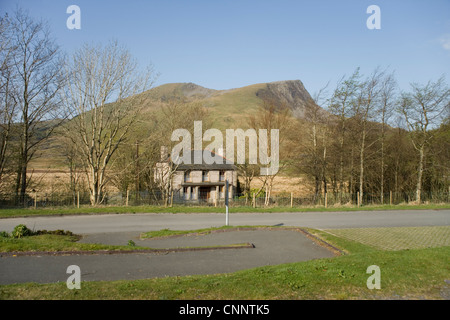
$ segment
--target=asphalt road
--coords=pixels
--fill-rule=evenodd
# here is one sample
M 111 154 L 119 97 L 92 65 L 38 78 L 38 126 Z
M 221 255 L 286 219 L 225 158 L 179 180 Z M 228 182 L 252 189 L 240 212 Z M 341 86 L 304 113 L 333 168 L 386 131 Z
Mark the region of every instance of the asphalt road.
M 217 227 L 225 225 L 225 214 L 211 213 L 170 214 L 160 213 L 144 213 L 142 214 L 111 214 L 47 217 L 37 217 L 0 219 L 0 231 L 11 231 L 17 224 L 24 224 L 29 228 L 37 230 L 42 229 L 53 230 L 62 229 L 81 234 L 91 234 L 117 232 L 139 232 L 159 230 L 167 228 L 174 230 L 188 230 L 212 227 Z M 395 210 L 391 211 L 365 211 L 343 212 L 309 212 L 275 213 L 230 213 L 230 225 L 238 226 L 247 225 L 266 225 L 270 226 L 277 225 L 307 227 L 322 229 L 345 228 L 380 227 L 423 226 L 429 226 L 450 225 L 450 210 Z
M 225 222 L 225 214 L 196 213 L 184 214 L 114 214 L 0 219 L 0 231 L 11 231 L 17 224 L 24 224 L 35 230 L 44 229 L 51 230 L 62 229 L 85 235 L 82 241 L 125 245 L 128 240 L 133 240 L 139 245 L 164 248 L 182 246 L 211 245 L 248 242 L 253 243 L 255 248 L 178 252 L 172 252 L 164 254 L 111 254 L 52 256 L 34 256 L 0 257 L 0 284 L 28 282 L 65 282 L 69 275 L 66 272 L 68 266 L 74 264 L 80 267 L 82 281 L 103 280 L 136 279 L 180 275 L 225 273 L 259 266 L 307 260 L 334 256 L 331 252 L 313 242 L 302 234 L 294 231 L 229 232 L 209 237 L 179 238 L 179 243 L 163 242 L 144 242 L 138 239 L 140 232 L 165 229 L 184 230 L 223 226 Z M 323 212 L 285 213 L 230 213 L 230 225 L 275 225 L 309 227 L 321 229 L 371 227 L 426 226 L 450 225 L 450 210 L 409 210 L 399 211 Z

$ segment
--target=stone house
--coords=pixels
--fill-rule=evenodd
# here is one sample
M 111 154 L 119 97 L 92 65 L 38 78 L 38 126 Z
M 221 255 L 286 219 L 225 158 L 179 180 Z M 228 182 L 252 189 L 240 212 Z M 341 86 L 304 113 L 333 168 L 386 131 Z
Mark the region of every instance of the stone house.
M 197 152 L 211 152 L 207 150 L 203 151 L 191 151 L 191 164 L 182 164 L 176 165 L 171 162 L 170 155 L 166 147 L 161 147 L 161 158 L 159 163 L 157 163 L 155 173 L 155 180 L 173 190 L 173 202 L 196 203 L 204 202 L 212 204 L 217 204 L 225 201 L 225 197 L 226 181 L 228 181 L 228 195 L 231 200 L 236 193 L 237 185 L 237 171 L 234 165 L 226 163 L 225 158 L 222 164 L 207 164 L 202 160 L 202 164 L 194 164 L 194 154 Z M 223 159 L 223 152 L 218 153 Z

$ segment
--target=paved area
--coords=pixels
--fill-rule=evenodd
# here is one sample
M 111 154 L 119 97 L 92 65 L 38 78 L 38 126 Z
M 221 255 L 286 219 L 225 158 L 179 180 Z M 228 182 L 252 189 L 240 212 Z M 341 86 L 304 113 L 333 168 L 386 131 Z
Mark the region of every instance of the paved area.
M 51 282 L 66 281 L 69 275 L 65 273 L 69 265 L 78 265 L 81 270 L 81 281 L 105 280 L 138 279 L 171 276 L 182 276 L 186 275 L 226 273 L 261 266 L 303 261 L 320 258 L 333 257 L 333 253 L 327 249 L 313 242 L 300 232 L 288 230 L 254 230 L 252 231 L 235 231 L 196 236 L 186 236 L 173 238 L 152 240 L 138 240 L 138 234 L 134 233 L 110 234 L 104 234 L 84 237 L 83 242 L 96 242 L 100 240 L 105 243 L 116 244 L 122 244 L 126 241 L 133 239 L 137 244 L 155 248 L 164 248 L 205 246 L 244 243 L 248 242 L 254 244 L 254 248 L 227 249 L 183 252 L 171 252 L 163 254 L 147 253 L 83 255 L 53 256 L 28 256 L 6 257 L 0 258 L 0 284 L 6 284 L 28 282 L 46 283 Z

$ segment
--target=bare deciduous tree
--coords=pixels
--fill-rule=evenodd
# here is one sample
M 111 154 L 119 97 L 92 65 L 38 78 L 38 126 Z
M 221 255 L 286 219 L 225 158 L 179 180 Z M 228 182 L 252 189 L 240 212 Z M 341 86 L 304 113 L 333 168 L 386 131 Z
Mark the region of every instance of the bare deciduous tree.
M 346 155 L 345 157 L 346 149 L 346 141 L 348 126 L 348 118 L 357 95 L 360 78 L 359 69 L 358 67 L 351 76 L 347 78 L 343 77 L 340 79 L 334 91 L 330 100 L 330 104 L 328 111 L 335 116 L 335 127 L 338 143 L 338 158 L 339 156 L 338 165 L 338 188 L 340 196 L 340 201 L 342 201 L 342 195 L 344 191 L 344 174 Z
M 356 130 L 358 131 L 359 139 L 359 187 L 359 203 L 363 203 L 365 170 L 366 150 L 377 140 L 368 141 L 368 136 L 373 126 L 371 122 L 374 118 L 375 110 L 376 106 L 379 102 L 381 78 L 384 74 L 377 68 L 365 81 L 359 84 L 358 97 L 354 102 L 353 115 L 353 119 L 356 123 Z
M 308 135 L 306 146 L 302 146 L 307 153 L 308 160 L 305 162 L 308 166 L 308 173 L 314 178 L 314 193 L 316 199 L 319 195 L 322 188 L 325 195 L 327 192 L 327 180 L 326 176 L 327 158 L 327 149 L 329 132 L 328 127 L 329 116 L 320 105 L 324 103 L 324 96 L 328 84 L 322 88 L 314 95 L 313 100 L 305 106 L 305 117 Z
M 141 73 L 136 62 L 127 50 L 121 46 L 114 40 L 105 46 L 91 46 L 86 44 L 75 53 L 67 65 L 67 85 L 64 92 L 65 103 L 71 113 L 72 119 L 65 127 L 67 135 L 77 147 L 86 173 L 89 187 L 91 205 L 103 203 L 105 187 L 108 181 L 107 172 L 112 157 L 118 148 L 126 139 L 131 128 L 136 122 L 142 108 L 146 96 L 140 94 L 151 86 L 154 75 L 151 68 Z
M 161 193 L 164 202 L 167 207 L 169 198 L 173 192 L 180 191 L 173 189 L 173 178 L 178 169 L 178 165 L 174 164 L 172 159 L 162 160 L 166 155 L 170 153 L 176 142 L 171 140 L 173 131 L 180 128 L 185 128 L 193 134 L 193 130 L 194 121 L 202 121 L 202 130 L 210 126 L 210 119 L 207 110 L 201 102 L 194 100 L 189 102 L 182 100 L 172 100 L 162 104 L 160 109 L 161 113 L 158 119 L 158 127 L 155 133 L 157 138 L 158 150 L 161 150 L 158 157 L 157 163 L 153 166 L 156 170 L 154 172 L 154 183 Z M 161 148 L 163 148 L 167 151 L 162 152 Z M 156 150 L 155 147 L 149 149 Z M 163 164 L 161 161 L 165 161 Z
M 276 173 L 257 177 L 262 181 L 262 186 L 256 195 L 258 195 L 265 186 L 265 205 L 267 206 L 269 203 L 275 177 L 283 170 L 287 163 L 286 160 L 288 158 L 285 153 L 289 151 L 287 148 L 283 148 L 288 132 L 292 129 L 293 122 L 291 116 L 291 110 L 284 104 L 271 99 L 263 99 L 258 114 L 250 116 L 248 122 L 250 128 L 257 130 L 261 129 L 266 130 L 270 134 L 273 128 L 279 130 L 279 140 L 275 142 L 279 145 L 275 146 L 272 146 L 272 138 L 268 139 L 267 144 L 263 144 L 261 140 L 259 140 L 259 148 L 263 150 L 278 150 L 279 154 L 279 167 Z
M 412 144 L 419 154 L 419 159 L 417 169 L 416 199 L 419 204 L 421 202 L 422 184 L 425 160 L 429 143 L 432 138 L 431 129 L 439 126 L 442 119 L 449 112 L 450 106 L 450 89 L 446 84 L 443 76 L 434 82 L 430 80 L 426 85 L 422 85 L 415 83 L 411 84 L 411 92 L 406 92 L 402 93 L 401 101 L 399 106 L 399 110 L 404 116 L 410 135 Z
M 13 70 L 16 74 L 13 78 L 15 90 L 15 99 L 17 103 L 19 138 L 19 154 L 16 185 L 15 189 L 20 198 L 20 202 L 24 201 L 28 182 L 27 175 L 27 170 L 30 160 L 34 157 L 39 145 L 46 140 L 61 123 L 64 118 L 58 94 L 63 84 L 62 69 L 63 64 L 59 48 L 55 43 L 50 34 L 48 25 L 42 21 L 36 21 L 25 12 L 19 8 L 11 19 L 11 41 L 15 47 L 14 54 L 11 60 Z
M 382 80 L 380 91 L 380 97 L 379 106 L 377 109 L 378 119 L 381 124 L 380 145 L 380 185 L 381 203 L 384 204 L 385 178 L 385 171 L 386 163 L 385 159 L 386 139 L 386 132 L 389 120 L 393 113 L 395 100 L 396 90 L 396 82 L 393 73 L 386 75 Z
M 16 94 L 14 90 L 14 81 L 15 74 L 12 68 L 12 57 L 16 48 L 11 41 L 11 29 L 9 17 L 5 16 L 0 18 L 0 186 L 2 183 L 2 177 L 7 170 L 11 170 L 11 166 L 9 152 L 11 140 L 13 119 L 14 119 L 17 105 Z

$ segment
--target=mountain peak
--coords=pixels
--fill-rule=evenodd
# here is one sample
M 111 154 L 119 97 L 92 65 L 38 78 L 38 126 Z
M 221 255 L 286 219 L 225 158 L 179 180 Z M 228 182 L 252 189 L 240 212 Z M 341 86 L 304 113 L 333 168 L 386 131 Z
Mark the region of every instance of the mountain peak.
M 271 82 L 266 84 L 266 88 L 261 89 L 256 92 L 257 96 L 263 99 L 272 99 L 280 102 L 290 107 L 292 111 L 294 116 L 298 118 L 304 118 L 305 106 L 310 103 L 314 103 L 314 102 L 310 95 L 300 80 L 286 80 L 282 81 Z
M 148 91 L 149 95 L 154 99 L 163 101 L 176 100 L 188 98 L 193 98 L 202 99 L 211 97 L 212 95 L 216 93 L 216 90 L 206 88 L 191 82 L 186 83 L 170 83 L 161 85 Z

